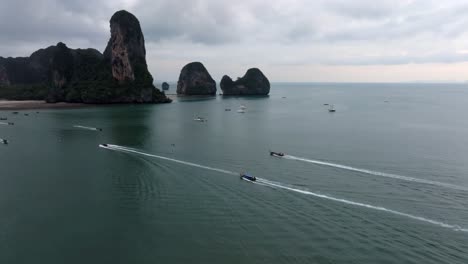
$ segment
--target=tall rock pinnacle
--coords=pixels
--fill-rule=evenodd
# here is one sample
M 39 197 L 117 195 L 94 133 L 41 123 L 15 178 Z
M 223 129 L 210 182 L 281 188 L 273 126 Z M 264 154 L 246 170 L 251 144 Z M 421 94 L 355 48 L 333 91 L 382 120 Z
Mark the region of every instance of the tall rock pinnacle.
M 147 71 L 147 66 L 145 57 L 146 53 L 145 49 L 144 38 L 138 19 L 132 14 L 126 11 L 122 10 L 115 13 L 110 20 L 111 37 L 104 53 L 106 59 L 110 60 L 112 68 L 112 76 L 120 82 L 123 82 L 127 80 L 134 81 L 139 74 L 137 71 Z

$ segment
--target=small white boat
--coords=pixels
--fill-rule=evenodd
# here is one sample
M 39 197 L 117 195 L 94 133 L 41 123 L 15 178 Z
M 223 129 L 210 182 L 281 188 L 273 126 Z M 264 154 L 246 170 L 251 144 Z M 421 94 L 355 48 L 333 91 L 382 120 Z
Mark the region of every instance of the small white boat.
M 328 110 L 330 112 L 336 112 L 335 108 L 334 110 L 334 105 L 330 105 L 330 106 Z
M 245 110 L 244 109 L 240 109 L 236 111 L 239 113 L 245 113 Z
M 239 109 L 240 109 L 244 110 L 248 108 L 244 105 L 240 105 Z
M 198 117 L 194 119 L 194 121 L 203 122 L 208 121 L 202 117 Z

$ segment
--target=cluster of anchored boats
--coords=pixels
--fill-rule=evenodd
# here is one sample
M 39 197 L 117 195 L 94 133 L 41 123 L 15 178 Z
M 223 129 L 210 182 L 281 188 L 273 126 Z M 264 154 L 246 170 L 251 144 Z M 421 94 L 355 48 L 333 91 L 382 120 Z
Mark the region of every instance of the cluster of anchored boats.
M 3 116 L 1 117 L 0 118 L 0 125 L 7 125 L 12 126 L 16 124 L 13 122 L 1 122 L 4 121 L 8 121 L 8 117 Z M 0 137 L 0 144 L 8 145 L 9 141 L 6 139 L 1 139 Z M 11 113 L 15 115 L 16 115 L 20 113 L 16 111 L 14 112 Z M 24 116 L 29 116 L 29 113 L 24 113 Z M 39 112 L 36 112 L 36 114 L 39 114 Z
M 257 180 L 255 176 L 252 176 L 246 173 L 240 173 L 240 179 L 241 179 L 249 181 L 254 182 Z M 285 155 L 284 153 L 280 152 L 269 151 L 271 156 L 280 157 L 284 157 Z M 105 144 L 104 144 L 102 145 L 107 145 Z
M 247 108 L 245 105 L 240 105 L 238 110 L 236 111 L 239 113 L 245 113 Z M 192 120 L 199 122 L 207 122 L 208 120 L 206 118 L 198 116 L 199 117 L 197 117 Z M 225 108 L 226 113 L 231 111 L 231 108 Z

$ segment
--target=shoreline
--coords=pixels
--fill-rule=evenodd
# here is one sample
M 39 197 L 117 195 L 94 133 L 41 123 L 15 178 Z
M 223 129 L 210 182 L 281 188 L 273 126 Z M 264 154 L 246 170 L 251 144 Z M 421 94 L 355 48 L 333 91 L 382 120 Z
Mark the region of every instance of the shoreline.
M 46 103 L 45 101 L 37 100 L 26 100 L 22 101 L 16 100 L 0 100 L 0 110 L 21 110 L 44 109 L 68 109 L 83 108 L 93 106 L 97 106 L 93 104 L 73 103 L 66 103 L 62 102 L 58 103 Z

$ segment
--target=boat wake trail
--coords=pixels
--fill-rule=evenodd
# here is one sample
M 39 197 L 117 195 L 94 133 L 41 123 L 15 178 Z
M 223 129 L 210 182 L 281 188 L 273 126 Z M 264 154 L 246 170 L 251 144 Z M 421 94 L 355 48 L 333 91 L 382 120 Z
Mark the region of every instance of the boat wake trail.
M 463 228 L 457 225 L 453 225 L 434 220 L 397 211 L 379 206 L 375 206 L 368 204 L 362 203 L 334 197 L 322 194 L 316 193 L 306 190 L 294 188 L 281 183 L 270 181 L 265 179 L 257 178 L 258 182 L 265 185 L 279 188 L 295 192 L 320 198 L 342 203 L 355 206 L 381 211 L 417 220 L 436 225 L 443 227 L 452 229 L 456 231 L 468 232 L 468 228 Z
M 457 231 L 468 232 L 468 229 L 455 225 L 448 224 L 438 221 L 393 210 L 382 207 L 353 201 L 334 197 L 322 194 L 312 192 L 308 190 L 294 188 L 285 184 L 257 177 L 257 181 L 252 183 L 263 186 L 281 189 L 315 197 L 354 206 L 385 212 L 404 217 L 447 228 Z M 105 149 L 127 153 L 131 153 L 173 162 L 186 165 L 209 170 L 231 175 L 239 175 L 237 173 L 230 171 L 198 164 L 175 159 L 143 152 L 136 149 L 115 145 L 108 144 L 106 145 L 100 145 L 100 147 Z
M 238 173 L 226 170 L 210 167 L 202 165 L 184 161 L 174 159 L 157 155 L 150 154 L 138 151 L 138 150 L 130 148 L 122 147 L 121 146 L 108 144 L 107 147 L 101 145 L 100 147 L 109 149 L 114 150 L 118 150 L 126 152 L 133 153 L 141 155 L 160 159 L 174 162 L 186 165 L 200 168 L 232 175 L 238 175 Z
M 94 131 L 100 131 L 103 129 L 92 127 L 90 127 L 78 125 L 74 125 L 73 127 L 81 129 L 89 130 Z
M 435 181 L 428 180 L 417 178 L 394 174 L 387 173 L 358 168 L 352 167 L 350 166 L 333 163 L 317 160 L 308 159 L 289 155 L 286 155 L 283 157 L 287 159 L 301 161 L 315 164 L 342 169 L 350 171 L 353 171 L 375 176 L 391 178 L 406 181 L 414 182 L 432 185 L 453 189 L 465 191 L 468 191 L 468 188 L 451 184 Z

